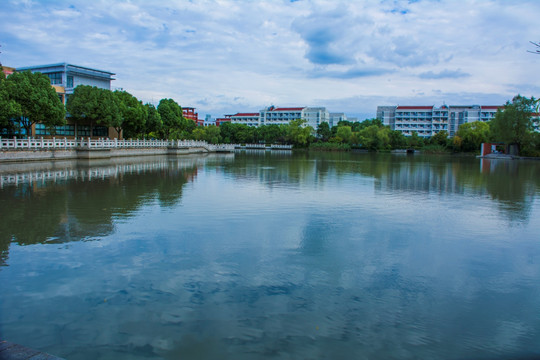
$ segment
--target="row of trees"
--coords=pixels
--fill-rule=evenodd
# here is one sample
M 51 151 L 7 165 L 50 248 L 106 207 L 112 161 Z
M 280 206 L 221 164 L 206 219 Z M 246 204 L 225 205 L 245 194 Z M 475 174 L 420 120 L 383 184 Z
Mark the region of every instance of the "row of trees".
M 132 138 L 148 137 L 161 138 L 189 138 L 196 125 L 194 121 L 185 119 L 182 114 L 182 108 L 172 99 L 162 99 L 156 109 L 152 104 L 144 104 L 134 96 L 125 91 L 113 91 L 85 85 L 79 85 L 69 97 L 65 107 L 55 90 L 51 86 L 49 78 L 41 73 L 21 72 L 16 72 L 6 77 L 4 73 L 0 67 L 0 128 L 12 133 L 24 129 L 29 135 L 33 125 L 39 123 L 45 125 L 53 134 L 56 126 L 66 125 L 66 113 L 76 123 L 93 126 L 101 125 L 114 128 L 121 137 Z
M 84 85 L 77 86 L 64 107 L 55 91 L 50 85 L 49 77 L 39 73 L 17 72 L 6 77 L 0 71 L 0 128 L 14 130 L 18 126 L 24 128 L 29 135 L 33 124 L 42 123 L 54 133 L 54 127 L 65 124 L 66 109 L 69 117 L 76 123 L 93 126 L 100 125 L 114 128 L 119 136 L 126 138 L 154 138 L 206 140 L 211 143 L 286 143 L 301 147 L 313 146 L 323 149 L 349 149 L 355 147 L 374 151 L 409 148 L 441 151 L 478 151 L 481 143 L 491 141 L 515 144 L 522 153 L 529 155 L 540 154 L 540 135 L 536 130 L 532 115 L 538 111 L 538 100 L 518 95 L 501 110 L 490 123 L 478 122 L 462 124 L 454 137 L 448 138 L 447 131 L 441 131 L 430 138 L 421 138 L 416 132 L 406 138 L 400 131 L 393 131 L 376 119 L 366 120 L 361 123 L 342 121 L 332 128 L 324 121 L 317 129 L 307 126 L 305 121 L 298 119 L 287 124 L 252 127 L 241 124 L 224 123 L 220 126 L 197 127 L 194 121 L 184 118 L 181 107 L 172 99 L 162 99 L 157 108 L 150 104 L 144 104 L 134 96 L 125 91 L 112 91 Z M 21 119 L 17 123 L 11 119 Z

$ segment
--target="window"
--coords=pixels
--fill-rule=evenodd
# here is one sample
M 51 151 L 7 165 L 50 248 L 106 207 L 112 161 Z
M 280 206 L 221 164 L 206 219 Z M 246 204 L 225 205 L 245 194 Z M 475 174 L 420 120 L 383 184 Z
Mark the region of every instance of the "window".
M 73 88 L 73 76 L 67 76 L 67 83 L 66 87 L 71 88 Z
M 35 135 L 50 135 L 50 133 L 44 124 L 36 124 L 35 127 Z
M 92 136 L 101 137 L 107 137 L 108 135 L 108 128 L 104 126 L 97 126 L 93 128 L 93 132 Z
M 77 129 L 77 136 L 82 137 L 89 137 L 90 135 L 90 126 L 78 126 Z
M 43 124 L 36 124 L 35 127 L 35 132 L 36 136 L 40 135 L 41 136 L 47 135 L 60 136 L 74 136 L 75 132 L 75 126 L 73 125 L 56 126 L 53 130 L 48 128 Z
M 49 78 L 52 85 L 55 85 L 62 84 L 62 72 L 56 72 L 52 73 L 48 73 L 46 74 Z

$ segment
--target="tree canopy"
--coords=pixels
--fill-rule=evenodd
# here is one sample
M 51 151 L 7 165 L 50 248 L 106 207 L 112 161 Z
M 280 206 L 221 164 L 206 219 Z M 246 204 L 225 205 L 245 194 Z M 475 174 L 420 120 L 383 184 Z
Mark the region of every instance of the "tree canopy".
M 21 126 L 25 129 L 27 134 L 31 134 L 31 129 L 34 124 L 39 123 L 43 124 L 48 127 L 52 127 L 65 124 L 65 108 L 55 91 L 51 86 L 49 78 L 41 73 L 32 73 L 29 71 L 12 73 L 5 79 L 0 80 L 0 121 L 5 124 L 9 120 L 16 118 L 20 119 Z
M 491 123 L 491 132 L 494 140 L 510 144 L 517 144 L 519 152 L 530 137 L 534 128 L 534 124 L 532 119 L 532 115 L 536 106 L 536 101 L 533 97 L 528 98 L 518 95 L 513 98 L 512 102 L 508 101 L 503 110 L 499 109 Z
M 119 136 L 124 129 L 126 137 L 134 137 L 143 132 L 146 121 L 148 116 L 147 109 L 136 97 L 125 91 L 115 91 L 114 94 L 119 110 L 120 116 L 116 118 L 117 122 L 113 124 Z
M 89 124 L 92 128 L 95 124 L 100 125 L 114 127 L 121 127 L 122 118 L 118 104 L 114 95 L 110 90 L 98 88 L 94 86 L 80 85 L 75 88 L 74 92 L 68 99 L 66 107 L 70 117 L 75 121 L 82 124 Z

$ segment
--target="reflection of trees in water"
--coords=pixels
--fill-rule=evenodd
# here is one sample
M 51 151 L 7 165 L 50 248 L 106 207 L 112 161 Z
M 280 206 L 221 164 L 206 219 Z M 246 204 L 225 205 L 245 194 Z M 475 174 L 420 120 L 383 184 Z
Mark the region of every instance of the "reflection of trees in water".
M 0 251 L 2 255 L 0 262 L 5 261 L 10 242 L 16 242 L 23 245 L 42 243 L 61 243 L 110 234 L 114 230 L 114 219 L 132 216 L 141 206 L 152 201 L 157 201 L 163 207 L 176 205 L 181 200 L 183 187 L 186 183 L 193 180 L 197 173 L 197 166 L 195 162 L 164 161 L 161 166 L 143 167 L 112 167 L 115 171 L 104 172 L 113 176 L 95 178 L 91 181 L 79 174 L 87 174 L 92 168 L 82 167 L 75 178 L 51 182 L 35 182 L 14 186 L 5 186 L 0 192 L 0 205 L 4 209 L 9 209 L 0 219 Z
M 256 154 L 238 155 L 235 162 L 228 165 L 226 171 L 233 174 L 238 179 L 257 179 L 262 183 L 271 188 L 277 185 L 299 187 L 305 184 L 323 187 L 329 177 L 341 178 L 355 173 L 375 180 L 375 189 L 379 191 L 419 194 L 470 194 L 476 196 L 488 196 L 496 202 L 500 211 L 512 221 L 524 221 L 528 219 L 535 193 L 540 186 L 540 164 L 536 162 L 495 160 L 488 167 L 479 164 L 479 160 L 473 157 L 428 155 L 360 154 L 339 152 L 335 153 L 292 153 L 285 154 L 262 152 Z

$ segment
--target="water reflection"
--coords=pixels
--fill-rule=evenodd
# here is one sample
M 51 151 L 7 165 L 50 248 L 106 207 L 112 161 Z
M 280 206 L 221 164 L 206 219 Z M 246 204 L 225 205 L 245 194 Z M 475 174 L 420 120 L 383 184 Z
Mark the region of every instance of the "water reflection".
M 232 156 L 177 158 L 160 157 L 139 162 L 57 165 L 58 176 L 20 176 L 19 185 L 6 184 L 0 191 L 1 206 L 14 209 L 7 219 L 1 219 L 3 246 L 11 253 L 0 273 L 4 290 L 0 304 L 0 331 L 11 339 L 69 358 L 161 359 L 191 358 L 210 359 L 295 358 L 368 359 L 509 358 L 540 353 L 540 318 L 536 310 L 540 300 L 537 285 L 540 280 L 540 245 L 537 240 L 538 174 L 537 163 L 496 163 L 484 168 L 475 158 L 353 154 L 239 152 Z M 28 218 L 38 224 L 39 231 L 28 226 Z
M 106 235 L 114 231 L 114 220 L 129 217 L 143 206 L 155 202 L 162 207 L 173 207 L 181 200 L 184 185 L 194 180 L 197 175 L 198 167 L 204 164 L 208 157 L 193 156 L 180 158 L 148 157 L 134 164 L 132 159 L 66 161 L 46 163 L 10 164 L 2 165 L 0 173 L 1 184 L 0 197 L 0 207 L 7 210 L 0 219 L 0 251 L 5 262 L 10 242 L 26 245 L 40 243 L 61 243 L 90 239 Z M 232 157 L 222 156 L 221 160 L 230 161 Z

